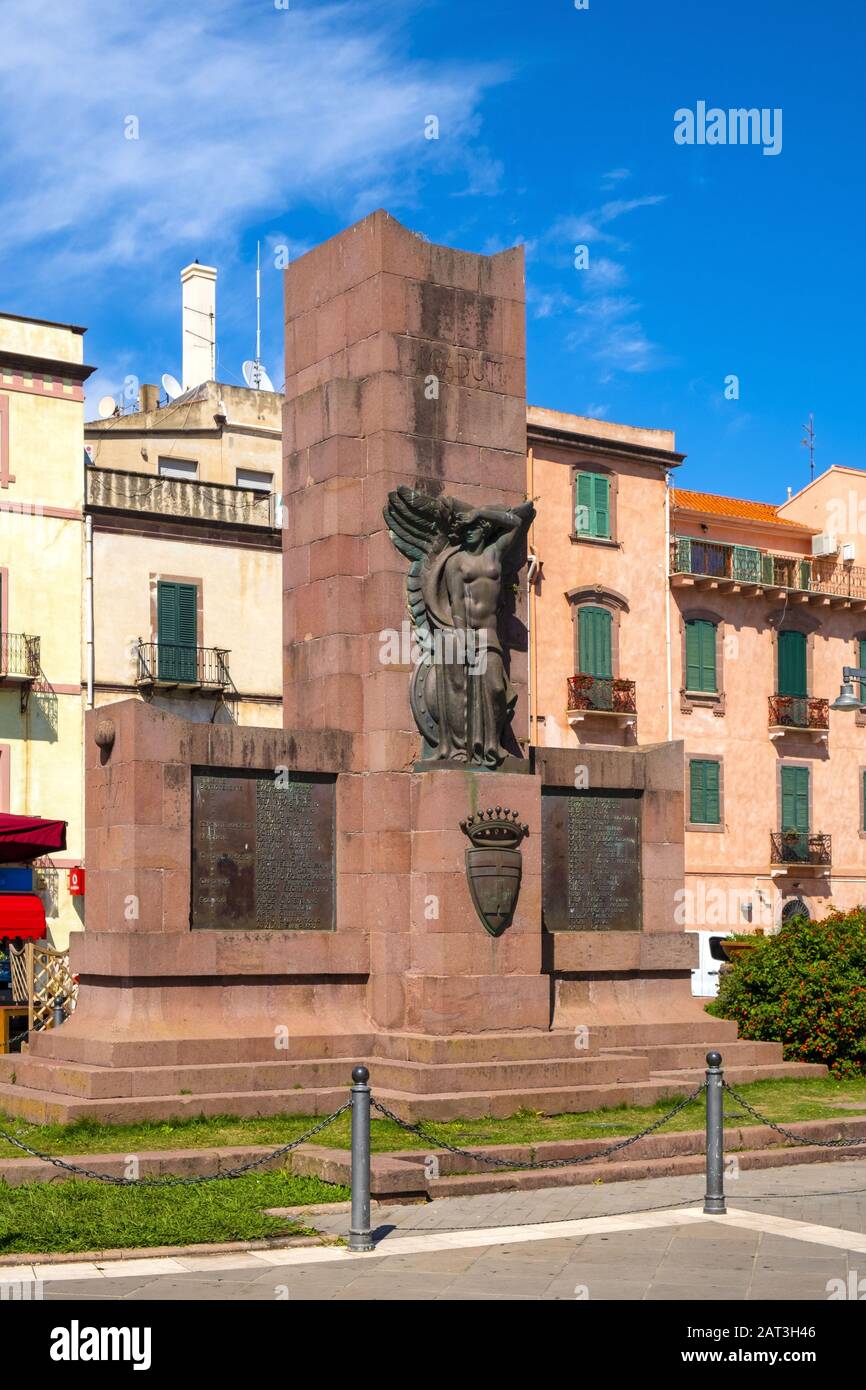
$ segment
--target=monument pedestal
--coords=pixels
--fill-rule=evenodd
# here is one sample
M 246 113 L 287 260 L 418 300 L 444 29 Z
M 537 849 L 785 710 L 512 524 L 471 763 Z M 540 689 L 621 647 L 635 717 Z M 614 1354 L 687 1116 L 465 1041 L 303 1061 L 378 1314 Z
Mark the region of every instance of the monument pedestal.
M 376 1096 L 407 1119 L 508 1115 L 524 1107 L 550 1113 L 652 1101 L 695 1085 L 709 1045 L 723 1050 L 729 1079 L 792 1073 L 776 1044 L 737 1044 L 735 1025 L 707 1019 L 689 991 L 698 942 L 676 928 L 676 895 L 683 883 L 683 747 L 530 752 L 526 736 L 527 629 L 518 544 L 526 523 L 525 305 L 522 250 L 479 257 L 430 244 L 379 211 L 293 263 L 286 273 L 286 401 L 284 413 L 284 731 L 187 723 L 134 699 L 89 712 L 86 719 L 86 931 L 71 942 L 71 966 L 81 976 L 78 1008 L 61 1029 L 35 1034 L 24 1054 L 0 1058 L 0 1110 L 39 1121 L 163 1119 L 185 1114 L 327 1114 L 345 1101 L 352 1066 L 367 1063 Z M 440 667 L 411 714 L 408 600 L 415 629 L 426 620 L 452 635 L 476 630 L 492 637 L 484 679 Z M 419 728 L 428 747 L 477 750 L 499 770 L 425 765 Z M 467 870 L 465 823 L 489 809 L 504 823 Z M 514 819 L 529 832 L 513 845 Z

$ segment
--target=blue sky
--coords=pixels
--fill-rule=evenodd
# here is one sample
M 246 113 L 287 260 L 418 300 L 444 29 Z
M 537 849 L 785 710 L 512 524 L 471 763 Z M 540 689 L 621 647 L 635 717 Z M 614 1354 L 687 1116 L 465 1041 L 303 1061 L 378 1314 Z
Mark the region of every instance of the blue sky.
M 264 358 L 278 387 L 282 383 L 281 286 L 273 248 L 299 253 L 380 205 L 433 240 L 487 253 L 521 240 L 527 244 L 529 398 L 533 403 L 640 425 L 674 428 L 686 461 L 681 484 L 776 501 L 809 477 L 801 426 L 815 412 L 818 465 L 865 466 L 861 403 L 865 364 L 863 74 L 866 69 L 866 21 L 861 0 L 700 0 L 591 0 L 583 11 L 570 0 L 350 0 L 346 3 L 283 0 L 139 0 L 128 6 L 113 0 L 3 0 L 0 48 L 0 309 L 88 325 L 85 357 L 99 368 L 89 399 L 117 390 L 128 373 L 146 381 L 180 369 L 179 269 L 192 258 L 218 265 L 219 377 L 239 383 L 241 362 L 254 353 L 256 240 L 264 244 Z M 782 108 L 782 152 L 766 157 L 759 146 L 676 145 L 674 112 L 701 102 L 713 107 Z M 574 269 L 576 244 L 589 246 L 589 268 Z M 440 120 L 439 140 L 423 138 L 428 114 Z M 725 379 L 739 378 L 739 400 L 725 399 Z M 125 120 L 138 117 L 139 139 L 125 139 Z

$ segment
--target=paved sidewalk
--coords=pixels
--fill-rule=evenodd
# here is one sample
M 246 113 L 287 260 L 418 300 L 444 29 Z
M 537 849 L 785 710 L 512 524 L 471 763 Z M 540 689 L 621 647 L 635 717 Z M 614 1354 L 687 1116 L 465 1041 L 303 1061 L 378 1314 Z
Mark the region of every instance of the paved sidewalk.
M 849 1278 L 866 1279 L 866 1165 L 863 1161 L 749 1172 L 727 1180 L 730 1215 L 706 1219 L 700 1209 L 704 1181 L 697 1177 L 446 1199 L 426 1205 L 374 1207 L 377 1253 L 354 1256 L 339 1248 L 326 1247 L 127 1260 L 118 1263 L 30 1266 L 30 1277 L 42 1279 L 45 1299 L 104 1300 L 482 1300 L 827 1300 L 832 1288 L 849 1288 Z M 347 1212 L 325 1211 L 310 1219 L 322 1233 L 346 1234 Z M 0 1282 L 27 1277 L 23 1268 L 0 1268 Z

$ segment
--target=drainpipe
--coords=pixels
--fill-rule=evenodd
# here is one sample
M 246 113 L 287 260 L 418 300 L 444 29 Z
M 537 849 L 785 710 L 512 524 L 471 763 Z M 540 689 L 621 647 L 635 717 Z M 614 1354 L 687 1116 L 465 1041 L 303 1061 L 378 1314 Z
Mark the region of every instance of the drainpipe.
M 666 658 L 667 742 L 673 740 L 672 674 L 671 621 L 671 598 L 669 578 L 671 531 L 670 498 L 671 476 L 669 469 L 665 475 L 665 531 L 663 565 L 663 580 L 665 591 L 665 634 Z
M 94 614 L 93 591 L 93 529 L 92 516 L 88 514 L 85 518 L 85 614 L 86 682 L 86 704 L 88 709 L 93 708 L 94 700 Z

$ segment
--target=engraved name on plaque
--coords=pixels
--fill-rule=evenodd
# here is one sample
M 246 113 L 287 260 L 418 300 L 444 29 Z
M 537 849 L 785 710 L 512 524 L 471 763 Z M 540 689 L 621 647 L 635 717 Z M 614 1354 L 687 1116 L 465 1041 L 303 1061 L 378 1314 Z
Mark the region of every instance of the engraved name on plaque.
M 334 926 L 335 884 L 335 781 L 331 778 L 293 772 L 285 786 L 276 780 L 273 772 L 248 772 L 230 768 L 193 771 L 191 926 L 195 929 L 268 930 L 331 930 Z
M 641 847 L 640 794 L 629 791 L 575 791 L 546 787 L 542 800 L 543 826 L 542 857 L 544 922 L 549 930 L 598 931 L 640 931 L 642 926 L 641 899 Z

